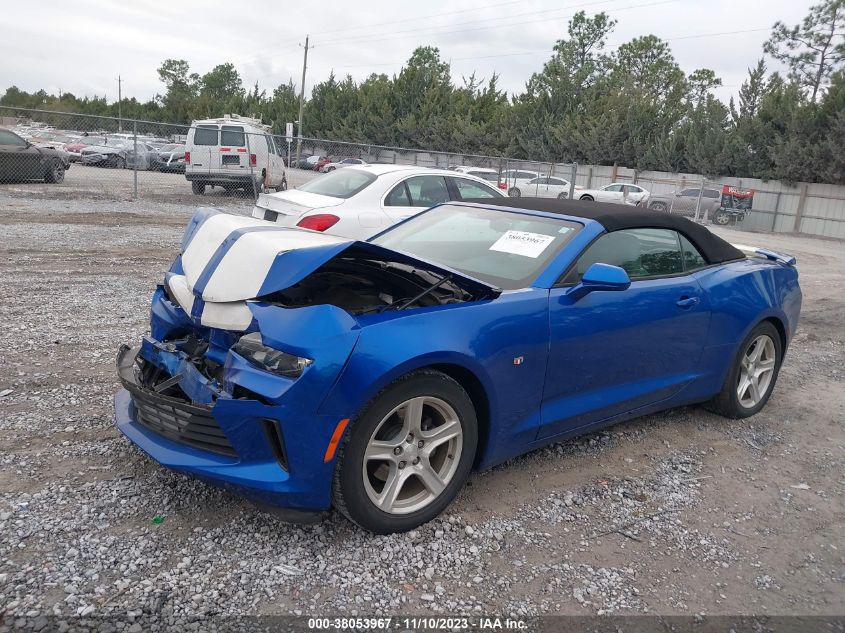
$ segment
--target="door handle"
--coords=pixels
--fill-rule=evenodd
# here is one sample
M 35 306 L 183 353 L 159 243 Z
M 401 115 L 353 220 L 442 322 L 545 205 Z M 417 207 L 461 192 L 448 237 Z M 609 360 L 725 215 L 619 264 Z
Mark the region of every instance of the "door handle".
M 690 308 L 698 304 L 701 300 L 697 297 L 683 297 L 676 302 L 676 306 L 683 308 Z

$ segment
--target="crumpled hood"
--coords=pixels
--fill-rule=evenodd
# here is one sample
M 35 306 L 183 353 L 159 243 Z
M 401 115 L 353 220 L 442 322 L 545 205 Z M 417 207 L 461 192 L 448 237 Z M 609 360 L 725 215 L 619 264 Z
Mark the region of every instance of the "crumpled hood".
M 396 251 L 373 244 L 301 229 L 284 227 L 255 218 L 226 214 L 210 208 L 197 209 L 187 227 L 183 238 L 181 261 L 188 289 L 206 302 L 231 302 L 252 299 L 291 287 L 336 256 L 347 250 L 362 250 L 378 258 L 418 267 L 439 274 L 448 274 L 470 292 L 498 295 L 497 288 L 454 270 Z

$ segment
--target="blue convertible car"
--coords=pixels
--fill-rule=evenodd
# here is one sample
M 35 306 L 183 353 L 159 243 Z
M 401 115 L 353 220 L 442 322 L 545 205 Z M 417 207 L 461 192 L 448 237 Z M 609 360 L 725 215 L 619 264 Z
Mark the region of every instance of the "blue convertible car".
M 408 530 L 436 516 L 451 502 L 473 468 L 484 469 L 550 442 L 655 411 L 698 402 L 729 418 L 753 415 L 767 403 L 799 317 L 801 298 L 794 258 L 761 250 L 749 256 L 687 219 L 628 208 L 575 201 L 507 198 L 446 203 L 421 213 L 363 243 L 201 208 L 187 226 L 180 253 L 152 298 L 150 333 L 137 348 L 122 347 L 117 366 L 124 388 L 115 397 L 117 425 L 126 436 L 163 465 L 238 492 L 294 521 L 312 518 L 333 505 L 361 527 L 380 533 Z

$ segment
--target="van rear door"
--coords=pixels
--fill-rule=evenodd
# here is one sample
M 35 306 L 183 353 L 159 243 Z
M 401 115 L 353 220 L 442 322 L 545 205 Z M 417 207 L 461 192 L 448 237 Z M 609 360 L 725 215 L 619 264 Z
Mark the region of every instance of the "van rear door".
M 220 173 L 234 173 L 249 172 L 249 156 L 244 127 L 237 125 L 222 125 L 220 132 L 220 145 L 218 154 L 219 168 Z
M 186 168 L 193 173 L 208 173 L 215 169 L 219 161 L 219 153 L 218 149 L 219 141 L 219 126 L 212 124 L 198 124 L 191 132 L 193 138 L 188 140 L 188 148 L 191 153 L 191 157 L 190 166 Z

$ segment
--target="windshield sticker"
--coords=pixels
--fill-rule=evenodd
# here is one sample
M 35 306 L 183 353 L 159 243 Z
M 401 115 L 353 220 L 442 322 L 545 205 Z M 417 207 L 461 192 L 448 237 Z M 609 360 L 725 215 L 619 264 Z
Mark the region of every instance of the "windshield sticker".
M 536 258 L 555 240 L 554 236 L 533 233 L 529 232 L 509 230 L 500 237 L 488 250 L 519 255 L 532 258 Z

